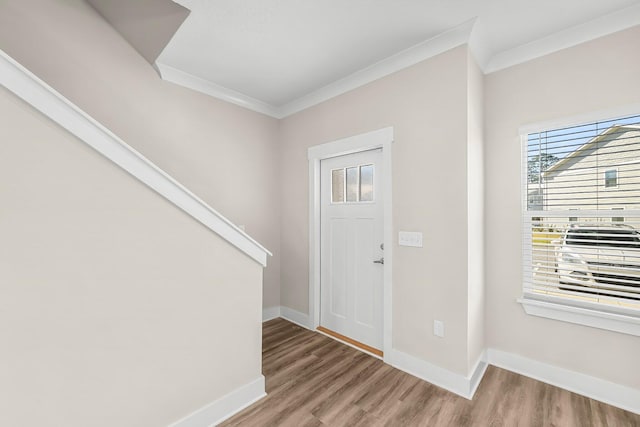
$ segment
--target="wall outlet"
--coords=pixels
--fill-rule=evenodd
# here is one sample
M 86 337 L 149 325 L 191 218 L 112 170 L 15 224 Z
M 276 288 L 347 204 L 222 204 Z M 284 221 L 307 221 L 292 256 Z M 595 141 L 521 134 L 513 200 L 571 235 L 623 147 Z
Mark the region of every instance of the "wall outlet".
M 415 232 L 399 231 L 399 245 L 402 246 L 419 247 L 423 247 L 423 234 L 420 232 Z
M 444 322 L 439 320 L 434 320 L 434 325 L 433 327 L 434 331 L 434 335 L 440 337 L 444 337 Z

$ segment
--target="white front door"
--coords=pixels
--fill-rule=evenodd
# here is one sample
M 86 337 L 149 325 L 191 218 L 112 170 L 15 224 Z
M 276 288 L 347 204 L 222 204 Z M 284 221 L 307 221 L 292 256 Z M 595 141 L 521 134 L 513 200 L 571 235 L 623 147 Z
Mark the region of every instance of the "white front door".
M 383 343 L 383 208 L 382 175 L 382 151 L 378 149 L 321 160 L 321 296 L 320 325 L 331 330 L 377 349 L 382 349 Z

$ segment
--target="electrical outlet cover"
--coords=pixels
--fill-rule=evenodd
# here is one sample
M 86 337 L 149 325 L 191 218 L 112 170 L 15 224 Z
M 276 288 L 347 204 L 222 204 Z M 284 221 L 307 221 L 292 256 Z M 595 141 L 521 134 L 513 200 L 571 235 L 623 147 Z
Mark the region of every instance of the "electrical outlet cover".
M 434 320 L 434 335 L 440 337 L 444 337 L 444 324 L 443 322 L 438 320 Z

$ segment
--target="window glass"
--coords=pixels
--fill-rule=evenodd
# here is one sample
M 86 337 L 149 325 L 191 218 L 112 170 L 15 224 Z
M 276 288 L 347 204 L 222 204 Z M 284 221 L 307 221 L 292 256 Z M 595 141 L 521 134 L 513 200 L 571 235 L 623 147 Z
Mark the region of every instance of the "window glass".
M 332 171 L 332 203 L 339 203 L 344 202 L 344 169 L 337 169 Z
M 351 167 L 346 169 L 346 202 L 358 202 L 358 167 Z
M 566 301 L 574 301 L 596 303 L 605 310 L 612 306 L 640 309 L 640 115 L 627 117 L 532 133 L 523 138 L 527 161 L 522 171 L 523 185 L 523 291 L 526 298 L 562 298 Z M 620 173 L 624 176 L 624 182 L 620 182 Z
M 618 181 L 617 176 L 618 173 L 616 169 L 611 169 L 613 170 L 609 170 L 605 171 L 605 188 L 615 187 L 618 185 Z
M 373 181 L 374 165 L 365 165 L 360 167 L 360 201 L 367 202 L 373 201 Z

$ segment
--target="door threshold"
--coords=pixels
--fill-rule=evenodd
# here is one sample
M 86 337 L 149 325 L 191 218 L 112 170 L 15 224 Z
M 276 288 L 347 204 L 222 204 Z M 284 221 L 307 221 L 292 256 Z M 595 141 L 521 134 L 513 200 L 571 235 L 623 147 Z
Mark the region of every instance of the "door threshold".
M 338 333 L 330 330 L 322 326 L 318 326 L 316 329 L 320 332 L 331 337 L 365 352 L 380 358 L 383 358 L 383 351 L 379 350 L 355 340 Z

